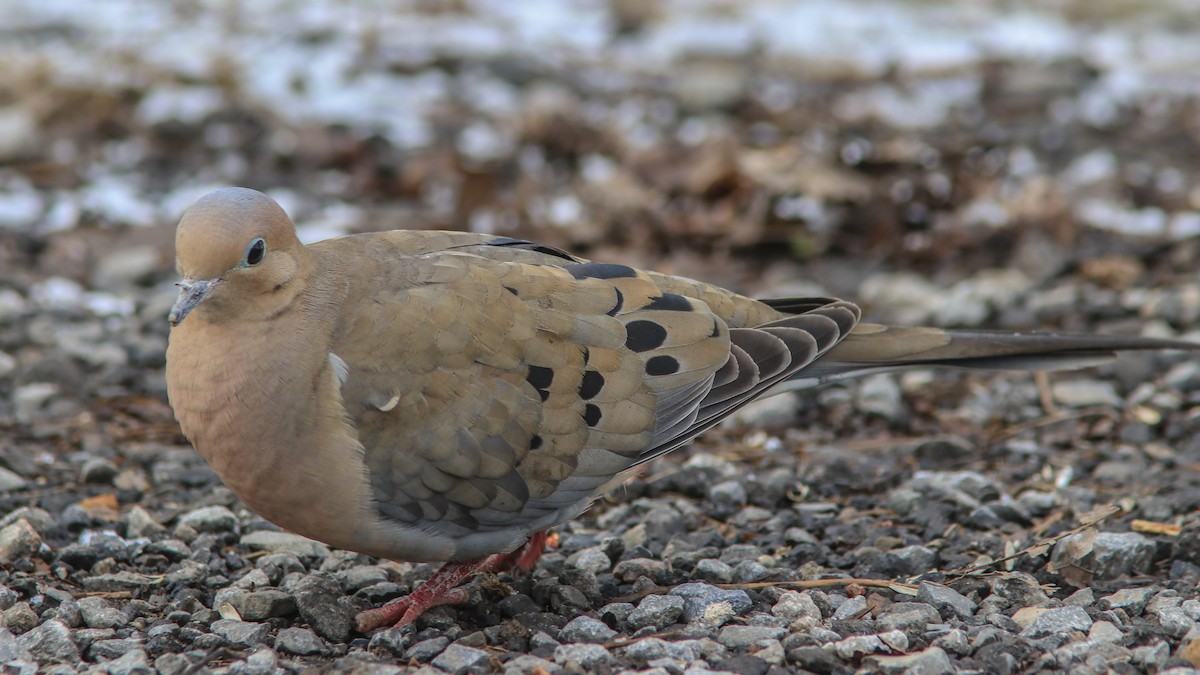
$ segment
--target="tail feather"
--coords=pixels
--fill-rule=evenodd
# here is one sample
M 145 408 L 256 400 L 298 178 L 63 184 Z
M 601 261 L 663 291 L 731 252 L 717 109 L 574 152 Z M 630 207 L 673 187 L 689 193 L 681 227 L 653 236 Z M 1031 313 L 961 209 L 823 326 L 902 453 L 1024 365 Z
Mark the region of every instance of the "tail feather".
M 1167 339 L 1055 333 L 1017 333 L 997 331 L 896 327 L 862 323 L 845 339 L 814 363 L 792 376 L 792 388 L 808 386 L 881 372 L 928 367 L 947 367 L 992 370 L 1020 370 L 1041 371 L 1074 369 L 1099 365 L 1113 360 L 1119 351 L 1156 350 L 1200 350 L 1200 343 Z

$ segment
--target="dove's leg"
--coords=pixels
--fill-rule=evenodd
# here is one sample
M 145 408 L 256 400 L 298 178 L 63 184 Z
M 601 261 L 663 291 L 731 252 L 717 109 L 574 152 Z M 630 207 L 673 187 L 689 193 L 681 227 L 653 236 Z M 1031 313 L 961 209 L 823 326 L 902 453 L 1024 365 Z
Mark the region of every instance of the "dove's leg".
M 480 559 L 447 563 L 408 596 L 392 600 L 379 607 L 361 612 L 356 617 L 357 629 L 363 633 L 390 624 L 399 627 L 412 623 L 430 608 L 450 604 L 462 604 L 468 600 L 469 595 L 466 589 L 455 587 L 465 579 L 479 572 L 494 572 L 514 569 L 529 572 L 543 553 L 548 537 L 544 530 L 534 534 L 523 546 L 508 554 L 499 554 Z

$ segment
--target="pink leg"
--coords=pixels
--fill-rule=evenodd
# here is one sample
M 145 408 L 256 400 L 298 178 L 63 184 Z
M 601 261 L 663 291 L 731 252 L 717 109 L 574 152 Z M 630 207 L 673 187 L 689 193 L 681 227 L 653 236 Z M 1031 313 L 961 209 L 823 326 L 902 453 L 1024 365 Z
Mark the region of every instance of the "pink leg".
M 466 589 L 455 587 L 465 579 L 478 572 L 495 572 L 515 568 L 527 573 L 531 570 L 541 556 L 549 538 L 547 532 L 543 531 L 534 534 L 526 544 L 511 553 L 493 555 L 484 559 L 447 563 L 408 596 L 392 600 L 382 606 L 361 612 L 357 616 L 356 621 L 359 632 L 366 633 L 376 628 L 390 624 L 399 627 L 412 623 L 430 608 L 450 604 L 460 604 L 466 602 L 469 595 Z

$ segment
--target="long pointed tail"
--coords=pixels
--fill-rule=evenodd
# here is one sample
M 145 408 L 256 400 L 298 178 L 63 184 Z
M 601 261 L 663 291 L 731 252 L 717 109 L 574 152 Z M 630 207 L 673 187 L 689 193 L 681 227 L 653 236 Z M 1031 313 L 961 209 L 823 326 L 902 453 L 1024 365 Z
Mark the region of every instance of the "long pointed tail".
M 897 327 L 863 323 L 857 325 L 851 334 L 817 361 L 791 378 L 794 386 L 814 385 L 879 372 L 926 367 L 947 367 L 994 370 L 1061 370 L 1088 367 L 1113 360 L 1119 351 L 1172 350 L 1200 351 L 1200 343 L 1167 339 L 1055 333 L 1020 333 L 974 330 L 946 330 L 934 328 Z

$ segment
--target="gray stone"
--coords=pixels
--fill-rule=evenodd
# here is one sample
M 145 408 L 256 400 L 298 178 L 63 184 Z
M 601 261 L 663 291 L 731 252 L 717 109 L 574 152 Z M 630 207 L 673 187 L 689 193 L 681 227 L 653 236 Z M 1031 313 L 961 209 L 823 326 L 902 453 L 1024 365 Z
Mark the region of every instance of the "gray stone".
M 1088 634 L 1088 638 L 1092 642 L 1100 643 L 1104 642 L 1113 643 L 1120 643 L 1123 639 L 1123 634 L 1119 628 L 1114 624 L 1108 621 L 1101 620 L 1094 623 L 1091 628 Z
M 353 593 L 361 589 L 380 583 L 389 582 L 388 572 L 379 566 L 371 565 L 357 565 L 339 572 L 335 575 L 345 593 Z
M 147 593 L 160 586 L 166 581 L 162 576 L 150 575 L 124 570 L 111 574 L 100 574 L 83 578 L 83 586 L 86 591 L 93 593 L 125 592 L 137 597 Z
M 686 664 L 701 657 L 703 653 L 703 648 L 700 642 L 695 640 L 668 641 L 657 638 L 647 638 L 635 642 L 629 645 L 622 650 L 625 656 L 635 663 L 643 666 L 659 659 L 668 659 L 677 663 Z
M 415 660 L 419 662 L 429 662 L 444 651 L 450 644 L 450 639 L 444 636 L 427 639 L 416 643 L 406 650 L 404 656 L 405 660 Z
M 130 510 L 126 516 L 126 536 L 133 538 L 155 535 L 164 532 L 166 528 L 142 507 L 135 505 Z
M 301 656 L 317 655 L 327 652 L 328 648 L 324 642 L 312 631 L 306 628 L 290 627 L 279 631 L 276 637 L 275 644 L 276 648 L 282 652 L 289 654 Z
M 269 618 L 290 616 L 296 613 L 296 601 L 289 593 L 275 589 L 263 589 L 254 591 L 233 593 L 227 600 L 238 612 L 243 621 L 261 621 Z
M 863 379 L 856 396 L 856 407 L 863 412 L 878 415 L 890 421 L 900 421 L 907 413 L 903 400 L 901 390 L 894 377 L 889 374 L 875 374 Z
M 16 604 L 20 596 L 17 592 L 7 586 L 0 584 L 0 611 L 6 610 Z
M 557 646 L 554 651 L 554 662 L 563 668 L 574 671 L 591 672 L 597 672 L 603 669 L 609 669 L 616 665 L 616 660 L 607 649 L 599 645 L 579 643 L 577 644 L 566 644 Z
M 918 588 L 917 601 L 929 604 L 939 611 L 944 616 L 947 609 L 959 618 L 968 618 L 973 615 L 977 607 L 976 603 L 949 587 L 928 582 L 921 582 Z
M 9 492 L 22 489 L 27 485 L 27 481 L 20 475 L 4 467 L 0 467 L 0 493 Z
M 909 675 L 941 675 L 956 672 L 954 667 L 945 651 L 937 647 L 931 647 L 922 651 L 896 656 L 870 656 L 863 661 L 864 668 L 873 672 L 902 674 Z
M 553 675 L 562 672 L 561 668 L 551 661 L 529 654 L 523 654 L 504 663 L 503 675 L 526 675 L 532 673 L 544 673 L 548 675 Z
M 1180 607 L 1170 607 L 1162 609 L 1158 612 L 1157 616 L 1159 624 L 1167 634 L 1175 638 L 1180 638 L 1195 626 L 1196 622 Z
M 224 639 L 231 644 L 239 646 L 255 646 L 261 644 L 271 630 L 270 625 L 261 623 L 224 619 L 217 619 L 210 627 L 211 631 Z
M 1023 637 L 1034 639 L 1077 631 L 1087 634 L 1093 623 L 1091 619 L 1083 608 L 1076 606 L 1065 606 L 1049 609 L 1040 613 L 1032 622 L 1020 632 Z
M 196 509 L 180 515 L 177 521 L 179 525 L 183 525 L 191 528 L 197 532 L 221 533 L 226 532 L 236 532 L 238 528 L 238 521 L 236 515 L 225 506 L 209 506 Z
M 626 619 L 629 625 L 636 629 L 650 626 L 661 629 L 676 622 L 683 615 L 685 603 L 684 598 L 674 595 L 651 595 L 642 599 Z
M 732 582 L 734 574 L 733 567 L 724 562 L 717 559 L 710 559 L 706 558 L 698 561 L 695 567 L 695 575 L 703 580 L 718 583 L 728 583 Z
M 491 671 L 488 667 L 488 653 L 482 650 L 457 644 L 451 644 L 432 661 L 433 665 L 442 670 L 455 675 L 478 671 Z
M 49 512 L 37 507 L 22 506 L 7 513 L 0 519 L 0 528 L 4 528 L 22 519 L 26 520 L 32 527 L 40 533 L 54 527 L 57 521 Z
M 398 628 L 393 626 L 376 632 L 371 635 L 368 645 L 368 651 L 375 653 L 386 652 L 398 657 L 403 656 L 408 649 L 413 645 L 414 637 L 412 630 L 406 630 L 404 626 Z
M 1127 575 L 1132 576 L 1149 573 L 1153 565 L 1156 548 L 1154 542 L 1143 535 L 1133 532 L 1101 532 L 1096 534 L 1092 544 L 1091 551 L 1078 560 L 1071 559 L 1073 548 L 1086 533 L 1081 533 L 1064 538 L 1056 545 L 1052 554 L 1052 560 L 1059 568 L 1075 565 L 1091 570 L 1096 580 L 1112 580 Z
M 278 667 L 278 658 L 274 650 L 265 646 L 259 648 L 243 660 L 229 664 L 229 675 L 274 675 Z
M 597 574 L 611 570 L 613 566 L 611 560 L 602 547 L 597 546 L 583 549 L 569 556 L 567 560 L 567 566 L 586 572 Z
M 572 643 L 604 643 L 616 636 L 617 632 L 601 621 L 594 618 L 582 615 L 568 622 L 559 632 L 560 641 Z M 649 596 L 653 598 L 662 596 Z
M 1102 609 L 1122 609 L 1131 617 L 1136 617 L 1142 614 L 1148 603 L 1155 593 L 1154 588 L 1125 588 L 1099 599 L 1098 604 Z
M 32 660 L 33 657 L 29 650 L 22 646 L 15 635 L 6 628 L 0 626 L 0 663 L 7 663 L 11 662 Z
M 193 669 L 192 663 L 188 657 L 179 653 L 167 653 L 156 658 L 154 662 L 154 667 L 160 675 L 182 675 L 189 672 Z
M 896 603 L 890 606 L 885 613 L 878 617 L 878 623 L 881 628 L 892 630 L 912 630 L 923 631 L 928 625 L 941 623 L 941 617 L 938 611 L 931 605 L 921 602 L 913 602 L 909 603 Z
M 110 675 L 154 675 L 156 671 L 152 665 L 145 649 L 137 648 L 126 652 L 119 657 L 103 664 L 105 671 Z
M 726 617 L 721 622 L 731 617 L 748 611 L 753 604 L 748 594 L 741 590 L 726 590 L 707 584 L 694 582 L 680 585 L 670 591 L 669 595 L 678 596 L 684 598 L 683 620 L 688 623 L 715 618 L 719 616 Z
M 865 614 L 868 608 L 866 596 L 858 595 L 860 596 L 850 597 L 846 599 L 836 608 L 831 617 L 832 620 L 842 620 L 855 619 Z
M 333 643 L 347 642 L 354 625 L 355 616 L 352 610 L 338 602 L 341 595 L 340 586 L 331 578 L 320 575 L 310 575 L 305 577 L 290 590 L 301 618 L 321 637 Z
M 738 563 L 734 568 L 733 573 L 733 581 L 736 583 L 751 583 L 763 580 L 770 574 L 770 570 L 760 563 L 752 560 L 746 560 Z
M 13 523 L 0 529 L 0 563 L 10 564 L 17 560 L 29 557 L 36 552 L 41 545 L 41 537 L 28 521 L 23 518 Z
M 78 599 L 77 603 L 84 623 L 91 628 L 117 628 L 128 623 L 128 619 L 125 614 L 113 606 L 105 599 L 98 597 L 83 597 Z
M 15 633 L 21 634 L 31 629 L 37 624 L 39 618 L 27 602 L 19 602 L 14 604 L 3 612 L 2 616 L 3 620 L 3 625 Z
M 779 640 L 788 634 L 787 629 L 767 626 L 754 626 L 730 625 L 722 628 L 717 637 L 717 642 L 730 649 L 745 650 L 761 641 L 768 640 Z
M 240 539 L 241 543 L 252 550 L 291 554 L 299 558 L 327 558 L 330 554 L 329 548 L 321 543 L 296 534 L 263 530 L 246 533 Z
M 71 632 L 67 626 L 56 620 L 49 620 L 31 629 L 18 637 L 17 642 L 20 647 L 28 651 L 39 663 L 63 663 L 74 664 L 80 660 L 80 655 L 77 647 L 71 638 Z
M 971 650 L 971 646 L 966 634 L 963 630 L 957 629 L 952 629 L 936 638 L 933 642 L 933 646 L 939 647 L 948 652 L 956 655 L 963 656 L 969 654 Z
M 788 590 L 784 592 L 777 600 L 771 611 L 774 616 L 794 621 L 802 620 L 816 626 L 822 619 L 822 612 L 809 591 L 801 592 Z
M 888 654 L 903 653 L 908 650 L 909 642 L 907 637 L 902 631 L 888 631 L 888 632 L 872 635 L 858 635 L 845 638 L 833 644 L 833 651 L 844 660 L 855 659 L 874 654 Z

